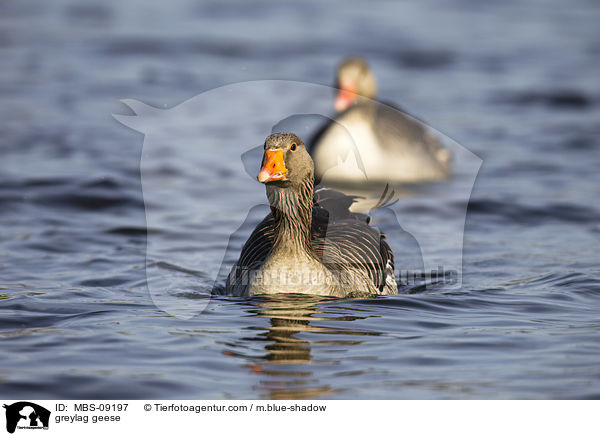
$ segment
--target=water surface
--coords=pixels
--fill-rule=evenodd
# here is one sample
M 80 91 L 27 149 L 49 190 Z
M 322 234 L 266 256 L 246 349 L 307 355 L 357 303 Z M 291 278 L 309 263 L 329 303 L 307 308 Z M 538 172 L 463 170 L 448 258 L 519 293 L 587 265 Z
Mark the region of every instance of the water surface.
M 52 2 L 3 2 L 0 8 L 0 278 L 0 396 L 10 398 L 331 398 L 355 399 L 600 398 L 600 364 L 599 169 L 600 99 L 597 76 L 600 60 L 597 25 L 600 11 L 594 1 L 505 3 L 463 1 L 451 5 L 435 0 L 410 4 L 379 2 L 367 9 L 344 2 L 261 3 L 173 1 L 163 5 L 134 1 L 81 2 L 63 0 Z M 335 64 L 348 53 L 367 55 L 380 80 L 381 96 L 401 105 L 484 160 L 472 193 L 465 226 L 462 287 L 408 285 L 401 295 L 358 300 L 317 299 L 313 297 L 235 298 L 207 296 L 228 244 L 234 252 L 224 260 L 227 269 L 261 211 L 262 185 L 252 184 L 245 171 L 219 173 L 212 167 L 196 168 L 194 183 L 171 191 L 173 205 L 189 200 L 211 217 L 199 221 L 169 213 L 169 204 L 154 205 L 165 210 L 156 222 L 147 223 L 139 168 L 144 137 L 112 120 L 111 113 L 128 113 L 118 99 L 134 98 L 159 107 L 171 107 L 204 91 L 235 82 L 262 79 L 281 79 L 330 84 Z M 439 223 L 464 211 L 467 202 L 452 195 L 461 178 L 428 188 L 395 204 L 398 215 L 440 231 Z M 174 255 L 147 259 L 154 269 L 180 273 L 181 279 L 158 284 L 182 307 L 206 307 L 192 319 L 180 319 L 155 307 L 145 278 L 147 229 L 173 243 Z M 394 238 L 394 224 L 382 218 L 379 223 L 390 235 L 399 268 L 418 269 L 411 238 Z M 251 211 L 228 212 L 249 193 L 258 199 L 256 211 L 233 237 L 224 229 L 244 223 Z M 184 160 L 172 157 L 155 170 L 164 175 L 193 173 Z M 447 248 L 442 236 L 431 254 L 443 257 Z M 258 144 L 240 144 L 240 155 Z M 226 142 L 227 130 L 212 132 Z

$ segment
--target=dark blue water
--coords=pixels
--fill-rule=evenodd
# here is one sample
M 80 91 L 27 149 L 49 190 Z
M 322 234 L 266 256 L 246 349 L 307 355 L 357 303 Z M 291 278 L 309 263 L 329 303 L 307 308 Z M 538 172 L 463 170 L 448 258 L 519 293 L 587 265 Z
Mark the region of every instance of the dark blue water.
M 342 2 L 201 2 L 178 0 L 160 5 L 137 1 L 0 3 L 0 397 L 15 398 L 470 398 L 600 398 L 600 206 L 600 92 L 597 75 L 600 68 L 599 8 L 595 1 L 471 2 L 374 3 L 367 8 Z M 205 91 L 241 81 L 275 79 L 331 84 L 336 63 L 349 53 L 367 56 L 379 79 L 381 96 L 402 106 L 483 160 L 467 210 L 460 287 L 404 285 L 402 295 L 360 300 L 285 297 L 245 299 L 209 296 L 218 270 L 228 268 L 252 226 L 262 210 L 249 215 L 242 201 L 264 202 L 263 186 L 251 183 L 239 160 L 219 168 L 208 147 L 201 167 L 168 153 L 151 168 L 150 177 L 184 175 L 188 182 L 170 189 L 163 203 L 144 202 L 140 165 L 145 137 L 113 120 L 112 113 L 131 114 L 118 100 L 132 98 L 167 109 Z M 443 223 L 464 213 L 468 199 L 453 194 L 464 185 L 459 161 L 456 179 L 401 199 L 394 210 L 401 224 L 420 223 L 438 236 L 426 255 L 447 259 L 451 235 L 443 233 Z M 196 119 L 221 121 L 210 137 L 244 153 L 257 144 L 253 138 L 241 144 L 226 138 L 243 128 L 264 139 L 265 127 L 232 125 L 221 113 L 206 113 Z M 397 237 L 396 223 L 383 217 L 379 222 L 393 244 L 398 268 L 413 269 L 414 239 Z M 164 290 L 179 311 L 203 309 L 188 319 L 157 308 L 155 290 Z M 153 252 L 153 234 L 167 243 Z M 244 95 L 232 96 L 241 108 L 248 101 Z M 151 284 L 145 270 L 159 272 Z

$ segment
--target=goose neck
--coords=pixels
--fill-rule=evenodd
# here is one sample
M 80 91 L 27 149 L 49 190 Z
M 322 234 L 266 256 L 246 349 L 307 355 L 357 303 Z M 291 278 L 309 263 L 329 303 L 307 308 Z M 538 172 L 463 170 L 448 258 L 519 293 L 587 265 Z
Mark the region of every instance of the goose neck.
M 309 252 L 311 245 L 312 206 L 313 200 L 313 186 L 312 182 L 308 182 L 297 188 L 293 187 L 267 186 L 267 194 L 275 222 L 276 231 L 275 236 L 274 249 L 289 250 L 298 250 Z

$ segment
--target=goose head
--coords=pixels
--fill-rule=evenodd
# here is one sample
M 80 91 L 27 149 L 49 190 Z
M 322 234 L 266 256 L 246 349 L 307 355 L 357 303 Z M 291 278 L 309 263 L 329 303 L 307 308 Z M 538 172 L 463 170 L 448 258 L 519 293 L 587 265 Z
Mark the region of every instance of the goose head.
M 361 96 L 371 99 L 375 99 L 377 92 L 377 83 L 375 78 L 367 63 L 364 59 L 357 57 L 350 57 L 342 61 L 339 65 L 337 71 L 337 82 L 336 87 L 340 90 L 335 101 L 335 107 L 336 111 L 341 112 L 359 101 Z
M 257 177 L 258 181 L 267 185 L 275 185 L 279 187 L 300 187 L 313 179 L 314 169 L 313 161 L 307 151 L 304 143 L 298 136 L 292 133 L 274 133 L 267 137 L 264 144 L 264 152 L 261 169 Z

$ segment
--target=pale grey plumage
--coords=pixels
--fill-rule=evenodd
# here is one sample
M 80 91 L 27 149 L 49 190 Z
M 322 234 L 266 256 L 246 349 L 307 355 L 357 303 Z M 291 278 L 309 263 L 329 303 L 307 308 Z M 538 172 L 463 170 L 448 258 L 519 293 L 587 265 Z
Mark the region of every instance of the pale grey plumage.
M 350 87 L 356 94 L 347 98 L 347 106 L 340 106 L 344 109 L 335 117 L 334 121 L 323 126 L 311 140 L 311 153 L 315 161 L 317 177 L 334 182 L 361 182 L 364 174 L 364 181 L 391 182 L 418 182 L 442 180 L 451 175 L 451 154 L 442 144 L 438 136 L 422 123 L 392 105 L 376 101 L 377 89 L 376 80 L 367 63 L 362 58 L 349 58 L 339 65 L 337 77 L 337 86 L 344 92 L 345 87 Z M 362 172 L 340 171 L 330 171 L 345 160 L 349 153 L 353 153 Z

